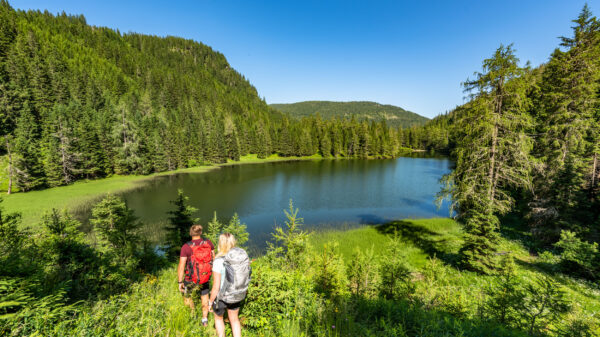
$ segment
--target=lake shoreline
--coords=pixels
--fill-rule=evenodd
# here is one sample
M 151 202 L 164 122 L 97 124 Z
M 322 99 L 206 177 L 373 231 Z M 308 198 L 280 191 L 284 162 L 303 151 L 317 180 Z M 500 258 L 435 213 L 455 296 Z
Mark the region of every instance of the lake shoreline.
M 54 208 L 61 210 L 66 209 L 73 212 L 85 204 L 97 200 L 107 194 L 118 194 L 127 192 L 140 187 L 145 183 L 157 177 L 175 175 L 185 173 L 204 173 L 218 169 L 222 167 L 250 164 L 257 164 L 275 162 L 332 159 L 343 159 L 341 158 L 325 158 L 316 155 L 303 157 L 281 157 L 274 155 L 261 159 L 254 155 L 243 156 L 239 161 L 232 161 L 222 164 L 204 165 L 181 169 L 154 173 L 147 175 L 115 175 L 104 178 L 77 181 L 73 184 L 26 192 L 17 192 L 9 195 L 5 194 L 1 196 L 2 201 L 1 208 L 8 213 L 19 212 L 22 216 L 22 227 L 34 225 L 40 220 L 43 213 Z
M 155 173 L 147 175 L 115 175 L 105 178 L 77 181 L 72 184 L 68 185 L 26 192 L 19 192 L 1 196 L 3 201 L 1 206 L 6 213 L 19 212 L 22 216 L 22 227 L 33 227 L 40 220 L 43 213 L 54 208 L 61 210 L 65 209 L 74 212 L 88 204 L 97 200 L 107 194 L 121 194 L 142 187 L 146 183 L 158 177 L 176 175 L 184 173 L 206 173 L 223 167 L 227 167 L 250 164 L 259 164 L 281 162 L 321 160 L 340 160 L 357 159 L 349 157 L 323 157 L 319 155 L 300 157 L 282 157 L 274 155 L 261 159 L 254 155 L 242 156 L 239 161 L 231 161 L 222 164 L 206 165 Z M 408 154 L 417 152 L 412 150 Z M 378 158 L 365 158 L 369 160 Z

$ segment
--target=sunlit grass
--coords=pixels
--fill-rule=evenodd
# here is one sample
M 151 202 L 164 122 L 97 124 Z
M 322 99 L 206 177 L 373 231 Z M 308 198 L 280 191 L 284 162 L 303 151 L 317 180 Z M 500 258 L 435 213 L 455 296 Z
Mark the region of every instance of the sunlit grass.
M 393 233 L 398 233 L 402 241 L 407 260 L 416 273 L 422 273 L 432 261 L 435 255 L 435 263 L 445 264 L 443 279 L 445 288 L 460 289 L 463 296 L 472 297 L 482 293 L 492 280 L 492 276 L 485 276 L 458 269 L 455 265 L 459 250 L 463 241 L 461 226 L 458 222 L 448 218 L 435 218 L 431 219 L 402 220 L 379 226 L 369 226 L 343 231 L 333 229 L 313 233 L 311 241 L 314 249 L 321 250 L 325 243 L 334 241 L 339 243 L 339 251 L 348 265 L 356 249 L 373 249 L 376 257 L 384 259 L 385 247 Z M 521 243 L 503 238 L 500 243 L 499 250 L 500 254 L 511 254 L 516 260 L 518 274 L 523 280 L 530 281 L 545 275 L 549 275 L 563 286 L 569 299 L 573 305 L 581 311 L 591 313 L 600 311 L 600 290 L 596 284 L 572 278 L 558 272 L 554 273 L 543 270 L 536 265 L 538 258 L 530 254 Z M 427 284 L 419 283 L 419 292 L 428 293 Z

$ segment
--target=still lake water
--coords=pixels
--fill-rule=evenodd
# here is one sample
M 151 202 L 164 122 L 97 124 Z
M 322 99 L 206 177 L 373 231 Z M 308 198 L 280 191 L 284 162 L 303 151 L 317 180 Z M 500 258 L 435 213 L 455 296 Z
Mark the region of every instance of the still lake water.
M 202 224 L 208 223 L 215 210 L 222 221 L 227 221 L 235 211 L 247 226 L 252 246 L 259 249 L 268 240 L 274 227 L 284 225 L 285 216 L 282 209 L 288 209 L 288 201 L 292 198 L 307 228 L 316 227 L 337 227 L 381 223 L 391 219 L 410 218 L 444 217 L 450 215 L 446 203 L 438 210 L 434 202 L 435 195 L 440 189 L 439 179 L 451 170 L 451 161 L 445 158 L 424 158 L 402 157 L 397 159 L 375 160 L 326 160 L 283 162 L 227 166 L 205 173 L 187 173 L 158 177 L 151 180 L 138 189 L 122 194 L 129 205 L 146 225 L 146 234 L 153 242 L 160 243 L 162 230 L 167 218 L 166 212 L 173 207 L 168 201 L 175 199 L 178 189 L 183 189 L 191 205 L 198 209 L 197 216 Z

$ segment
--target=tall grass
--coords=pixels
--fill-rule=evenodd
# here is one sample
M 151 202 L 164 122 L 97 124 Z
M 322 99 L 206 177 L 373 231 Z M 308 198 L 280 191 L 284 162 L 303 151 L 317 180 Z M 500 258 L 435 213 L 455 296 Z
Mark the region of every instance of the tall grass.
M 429 284 L 418 282 L 417 291 L 431 298 L 454 289 L 458 291 L 459 297 L 475 299 L 492 280 L 494 276 L 484 276 L 471 272 L 458 270 L 454 267 L 462 241 L 462 233 L 460 224 L 449 218 L 435 218 L 431 219 L 401 220 L 384 225 L 370 226 L 344 231 L 335 230 L 317 231 L 311 240 L 314 250 L 320 250 L 328 242 L 340 242 L 339 250 L 347 264 L 356 249 L 364 250 L 374 248 L 375 255 L 381 257 L 383 249 L 393 233 L 400 235 L 408 263 L 413 267 L 415 276 L 420 279 L 433 262 L 442 266 L 436 270 L 444 275 L 438 275 L 443 281 L 437 289 Z M 499 250 L 503 254 L 511 254 L 517 261 L 517 274 L 525 280 L 531 281 L 547 274 L 565 288 L 568 297 L 581 311 L 600 315 L 600 286 L 591 282 L 573 278 L 557 272 L 553 272 L 540 267 L 540 259 L 530 254 L 520 242 L 502 239 Z
M 487 319 L 481 311 L 487 287 L 494 282 L 495 276 L 485 276 L 456 269 L 452 264 L 461 241 L 459 224 L 449 219 L 400 220 L 386 225 L 364 227 L 345 231 L 329 230 L 312 234 L 310 252 L 317 253 L 329 242 L 338 242 L 340 255 L 348 269 L 355 250 L 374 249 L 377 259 L 385 259 L 384 248 L 394 235 L 398 235 L 412 270 L 414 292 L 404 299 L 386 300 L 376 297 L 355 297 L 327 299 L 315 293 L 312 283 L 314 269 L 308 268 L 308 274 L 301 272 L 287 272 L 270 263 L 268 255 L 257 259 L 253 264 L 254 273 L 247 304 L 242 307 L 241 315 L 245 336 L 486 336 L 526 336 L 527 332 L 506 327 Z M 211 314 L 208 328 L 201 326 L 199 312 L 193 312 L 184 305 L 177 289 L 175 264 L 153 275 L 149 275 L 141 282 L 133 284 L 129 292 L 96 303 L 81 310 L 80 314 L 49 328 L 44 334 L 57 336 L 215 336 Z M 517 273 L 525 282 L 547 274 L 567 290 L 567 298 L 576 308 L 562 321 L 553 323 L 541 336 L 568 336 L 569 321 L 595 320 L 600 308 L 600 294 L 597 285 L 589 284 L 557 274 L 548 273 L 536 267 L 537 258 L 531 256 L 519 243 L 503 239 L 501 249 L 511 253 L 517 259 Z

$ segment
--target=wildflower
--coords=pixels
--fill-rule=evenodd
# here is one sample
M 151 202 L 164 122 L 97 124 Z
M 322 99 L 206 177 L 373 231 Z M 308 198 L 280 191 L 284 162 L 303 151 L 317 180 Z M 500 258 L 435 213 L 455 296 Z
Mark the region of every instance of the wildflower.
M 332 329 L 335 329 L 335 325 L 332 325 Z

